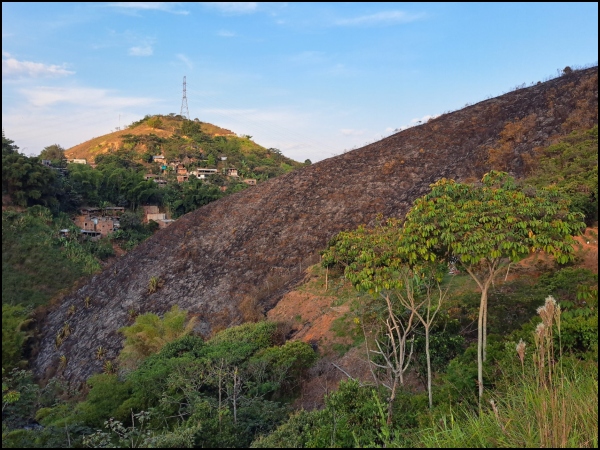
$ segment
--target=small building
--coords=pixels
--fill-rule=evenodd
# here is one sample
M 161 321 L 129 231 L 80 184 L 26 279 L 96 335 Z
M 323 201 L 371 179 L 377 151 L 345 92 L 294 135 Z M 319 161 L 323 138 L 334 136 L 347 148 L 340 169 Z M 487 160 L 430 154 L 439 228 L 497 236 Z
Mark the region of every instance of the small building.
M 100 233 L 103 237 L 111 234 L 119 228 L 119 222 L 110 217 L 101 217 L 94 219 L 96 223 L 95 226 L 95 231 Z
M 87 160 L 85 159 L 70 159 L 69 158 L 68 163 L 75 164 L 87 164 Z
M 158 177 L 158 175 L 152 174 L 148 173 L 150 174 L 145 174 L 144 177 L 145 180 L 150 180 Z
M 52 167 L 52 165 L 51 160 L 43 160 L 41 161 L 42 165 L 43 165 L 47 167 Z
M 154 163 L 165 163 L 166 161 L 166 159 L 164 155 L 154 155 L 152 158 Z
M 189 180 L 189 175 L 177 175 L 177 180 L 179 183 L 184 182 Z
M 188 175 L 188 171 L 184 165 L 180 163 L 175 168 L 177 176 L 178 175 Z
M 214 175 L 218 173 L 218 169 L 198 168 L 195 170 L 190 172 L 190 174 L 194 174 L 197 178 L 201 179 L 205 179 L 209 177 L 210 175 Z
M 225 170 L 224 168 L 224 173 L 226 176 L 233 177 L 238 177 L 238 170 L 235 168 L 226 168 Z
M 220 155 L 219 158 L 221 161 L 225 161 L 227 160 L 227 156 L 225 155 Z
M 99 240 L 101 237 L 101 233 L 99 232 L 88 230 L 81 229 L 81 233 L 84 237 L 95 241 L 95 240 Z
M 153 221 L 158 222 L 162 220 L 166 220 L 167 218 L 165 213 L 155 213 L 153 214 L 146 214 L 146 221 L 148 222 L 152 220 Z
M 257 180 L 255 179 L 245 179 L 242 181 L 248 185 L 253 186 L 255 186 L 257 184 Z
M 95 231 L 95 225 L 94 218 L 88 215 L 78 215 L 80 216 L 76 216 L 73 220 L 76 225 L 77 226 L 82 230 L 91 231 Z
M 155 214 L 159 213 L 159 207 L 154 205 L 144 205 L 143 208 L 145 214 Z
M 159 188 L 163 188 L 167 186 L 167 181 L 162 179 L 154 179 L 154 182 L 157 183 Z
M 82 215 L 87 215 L 89 216 L 100 213 L 100 208 L 96 207 L 87 207 L 85 208 L 81 208 L 80 211 Z

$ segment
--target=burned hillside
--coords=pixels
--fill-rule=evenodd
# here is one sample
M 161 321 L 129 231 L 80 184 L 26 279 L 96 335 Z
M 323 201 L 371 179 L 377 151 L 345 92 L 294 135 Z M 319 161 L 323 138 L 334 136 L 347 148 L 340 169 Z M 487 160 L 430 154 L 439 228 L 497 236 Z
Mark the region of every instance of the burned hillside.
M 212 203 L 184 216 L 168 228 L 162 230 L 60 302 L 39 320 L 40 340 L 33 368 L 39 377 L 46 378 L 60 371 L 70 381 L 83 382 L 89 375 L 102 371 L 102 362 L 95 358 L 95 350 L 102 345 L 110 359 L 117 356 L 123 340 L 117 329 L 129 324 L 136 314 L 151 312 L 162 313 L 176 305 L 198 317 L 198 330 L 204 334 L 256 317 L 257 312 L 271 309 L 285 292 L 301 280 L 306 266 L 318 261 L 318 253 L 337 232 L 372 222 L 380 212 L 385 217 L 403 217 L 415 199 L 428 191 L 430 184 L 443 177 L 462 180 L 477 179 L 493 166 L 521 176 L 532 162 L 535 148 L 549 144 L 554 137 L 597 123 L 598 71 L 593 67 L 525 88 L 443 115 L 420 126 L 406 130 L 367 146 L 295 171 Z M 68 331 L 63 339 L 57 340 L 66 326 Z

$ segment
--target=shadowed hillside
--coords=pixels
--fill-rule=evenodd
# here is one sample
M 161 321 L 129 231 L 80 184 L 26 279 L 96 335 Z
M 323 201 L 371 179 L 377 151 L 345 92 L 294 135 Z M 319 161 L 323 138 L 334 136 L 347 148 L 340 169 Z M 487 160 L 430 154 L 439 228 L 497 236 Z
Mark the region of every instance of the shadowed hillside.
M 597 66 L 476 104 L 396 134 L 373 144 L 298 170 L 212 203 L 185 216 L 138 247 L 56 306 L 39 325 L 42 334 L 34 369 L 44 379 L 61 370 L 67 379 L 79 382 L 103 368 L 94 356 L 97 346 L 104 346 L 110 359 L 116 357 L 123 340 L 117 329 L 128 324 L 137 313 L 166 311 L 176 304 L 198 316 L 199 331 L 206 333 L 255 317 L 257 309 L 268 310 L 304 276 L 303 268 L 318 261 L 318 253 L 337 232 L 371 222 L 379 212 L 386 216 L 402 217 L 409 209 L 413 200 L 427 192 L 430 184 L 443 177 L 463 180 L 479 178 L 490 168 L 490 160 L 518 176 L 523 174 L 535 148 L 550 143 L 555 136 L 597 123 Z M 55 338 L 67 322 L 69 334 L 57 349 Z

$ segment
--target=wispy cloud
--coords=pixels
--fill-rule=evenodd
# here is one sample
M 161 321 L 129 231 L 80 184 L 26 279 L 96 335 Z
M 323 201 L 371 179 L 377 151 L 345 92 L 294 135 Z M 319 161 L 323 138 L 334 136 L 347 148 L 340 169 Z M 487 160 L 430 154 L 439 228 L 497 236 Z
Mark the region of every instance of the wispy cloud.
M 192 62 L 186 55 L 182 54 L 177 54 L 176 57 L 182 62 L 190 69 L 194 68 L 193 67 L 193 63 Z
M 128 52 L 130 56 L 150 56 L 153 54 L 153 50 L 152 46 L 148 45 L 144 46 L 135 46 L 130 48 Z
M 256 12 L 258 8 L 258 2 L 201 2 L 204 6 L 215 9 L 225 14 L 231 14 L 235 15 L 242 14 L 247 14 Z
M 182 3 L 178 2 L 116 2 L 112 3 L 109 3 L 108 6 L 121 9 L 127 11 L 134 11 L 149 10 L 162 11 L 171 13 L 176 14 L 181 14 L 185 15 L 189 14 L 189 11 L 180 9 L 177 7 Z
M 149 105 L 155 103 L 156 99 L 145 97 L 128 97 L 116 95 L 111 91 L 105 89 L 82 87 L 58 87 L 40 86 L 35 88 L 23 89 L 19 91 L 26 99 L 29 105 L 40 108 L 61 104 L 83 105 L 89 107 L 110 107 L 115 109 L 128 107 Z
M 75 72 L 66 69 L 65 64 L 61 65 L 47 64 L 29 61 L 20 61 L 13 57 L 8 53 L 3 51 L 2 68 L 2 78 L 25 78 L 29 77 L 33 78 L 50 77 L 60 77 L 74 74 Z
M 349 18 L 343 18 L 335 20 L 332 24 L 339 26 L 380 26 L 407 23 L 422 19 L 425 15 L 422 13 L 415 14 L 397 10 L 393 10 L 391 11 L 384 11 L 377 13 Z
M 354 129 L 345 128 L 340 130 L 341 134 L 345 136 L 359 136 L 364 135 L 365 131 L 364 130 L 360 130 Z
M 223 37 L 229 38 L 232 37 L 236 37 L 236 33 L 230 31 L 224 30 L 220 30 L 217 34 L 218 36 Z

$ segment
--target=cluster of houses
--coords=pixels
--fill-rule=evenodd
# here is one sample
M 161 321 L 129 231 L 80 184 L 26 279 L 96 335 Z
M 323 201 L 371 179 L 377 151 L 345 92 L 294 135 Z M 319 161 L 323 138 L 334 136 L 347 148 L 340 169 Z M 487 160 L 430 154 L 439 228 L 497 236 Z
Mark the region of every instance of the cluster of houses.
M 82 234 L 87 237 L 95 240 L 109 235 L 120 229 L 120 215 L 125 211 L 125 207 L 105 207 L 103 208 L 91 207 L 80 209 L 80 214 L 74 217 L 73 221 L 80 229 Z M 159 228 L 164 228 L 175 221 L 168 218 L 166 213 L 160 213 L 158 206 L 143 206 L 144 212 L 144 222 L 147 223 L 152 220 L 159 224 Z
M 162 172 L 166 171 L 169 166 L 174 170 L 178 183 L 188 181 L 190 176 L 193 175 L 200 179 L 208 179 L 210 176 L 218 174 L 218 169 L 202 168 L 198 168 L 191 170 L 186 169 L 186 164 L 189 164 L 192 160 L 186 157 L 183 161 L 174 160 L 167 164 L 166 159 L 164 155 L 155 155 L 153 158 L 153 162 L 160 164 L 161 170 Z M 236 179 L 239 178 L 238 169 L 231 167 L 222 169 L 222 173 L 227 177 Z M 162 188 L 167 183 L 161 177 L 151 174 L 146 174 L 146 179 L 152 179 L 159 184 Z M 243 179 L 242 181 L 249 185 L 257 185 L 257 179 Z M 221 154 L 220 161 L 227 161 L 227 156 Z

